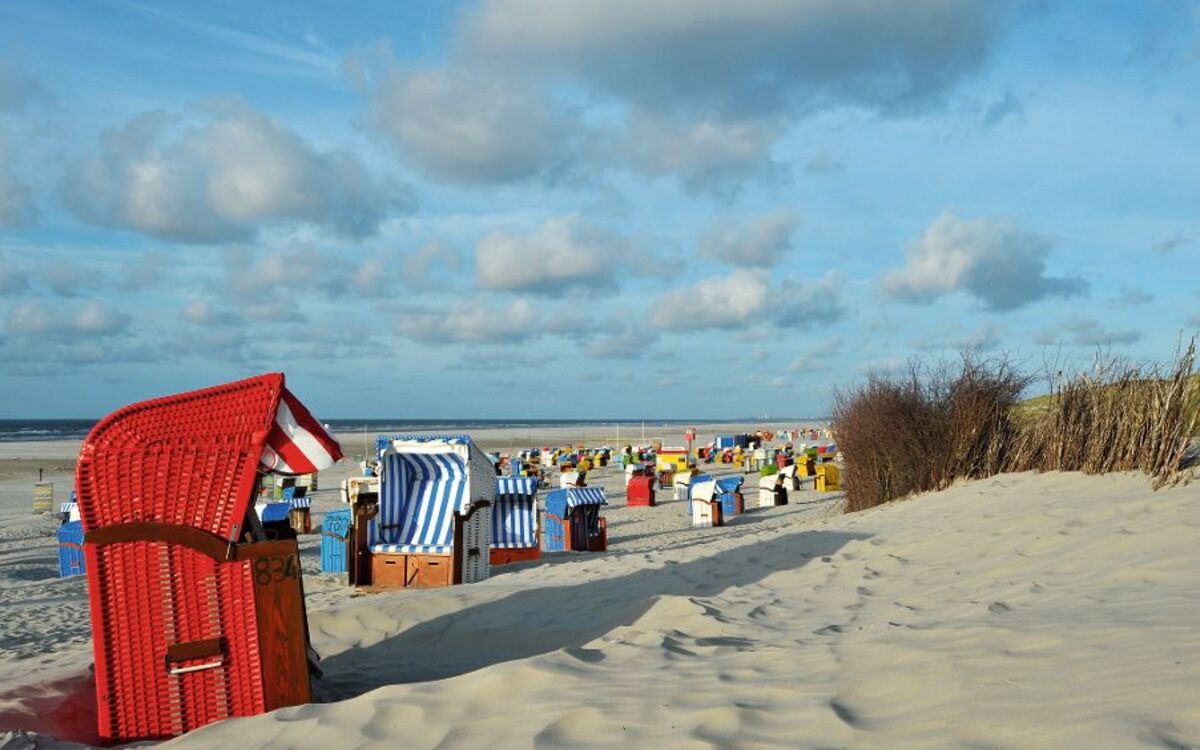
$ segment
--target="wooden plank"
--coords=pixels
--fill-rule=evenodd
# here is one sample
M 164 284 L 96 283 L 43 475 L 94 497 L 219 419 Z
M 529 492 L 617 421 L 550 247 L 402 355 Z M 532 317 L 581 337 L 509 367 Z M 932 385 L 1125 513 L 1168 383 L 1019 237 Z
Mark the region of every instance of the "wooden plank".
M 222 640 L 220 637 L 174 644 L 167 646 L 166 659 L 168 667 L 172 664 L 187 661 L 204 659 L 223 655 L 223 647 Z
M 408 555 L 396 553 L 370 553 L 369 557 L 370 563 L 370 582 L 372 586 L 380 588 L 389 588 L 404 587 L 408 585 L 407 563 Z
M 470 515 L 465 517 L 455 513 L 453 528 L 453 545 L 452 549 L 453 561 L 451 580 L 452 584 L 461 584 L 463 579 L 464 547 L 464 526 Z M 473 514 L 475 508 L 470 510 Z
M 264 704 L 267 711 L 284 706 L 298 705 L 312 701 L 307 655 L 307 628 L 301 583 L 301 570 L 298 548 L 295 540 L 281 540 L 244 545 L 238 550 L 238 558 L 249 562 L 255 589 L 255 602 L 263 680 Z

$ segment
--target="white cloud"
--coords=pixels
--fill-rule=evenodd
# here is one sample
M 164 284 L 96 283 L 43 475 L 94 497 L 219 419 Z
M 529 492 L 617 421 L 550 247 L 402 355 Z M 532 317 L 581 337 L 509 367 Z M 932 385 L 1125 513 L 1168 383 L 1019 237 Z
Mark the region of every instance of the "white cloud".
M 937 98 L 986 61 L 1018 4 L 965 0 L 912 0 L 902 3 L 881 3 L 876 0 L 678 0 L 648 3 L 637 0 L 485 0 L 464 13 L 461 29 L 462 50 L 481 65 L 511 70 L 550 71 L 640 103 L 731 113 L 847 103 L 902 110 Z
M 612 286 L 615 263 L 629 255 L 629 244 L 626 239 L 604 228 L 586 221 L 577 212 L 550 218 L 530 234 L 522 235 L 503 230 L 492 232 L 477 243 L 474 255 L 475 273 L 478 284 L 484 289 L 547 294 L 559 294 L 570 288 L 599 288 Z
M 1155 300 L 1155 296 L 1140 288 L 1127 286 L 1122 288 L 1120 295 L 1111 300 L 1111 304 L 1118 307 L 1133 307 L 1142 306 L 1151 303 Z
M 361 264 L 349 271 L 349 284 L 361 297 L 376 298 L 386 296 L 394 287 L 398 276 L 394 259 L 391 254 L 379 254 L 363 260 Z
M 187 303 L 180 312 L 181 319 L 190 324 L 203 327 L 240 325 L 244 322 L 237 314 L 217 308 L 212 302 L 202 299 L 196 299 Z
M 641 358 L 649 352 L 658 338 L 657 332 L 645 330 L 642 326 L 625 325 L 616 330 L 603 333 L 587 344 L 586 351 L 590 356 L 600 359 L 632 360 Z
M 54 340 L 85 340 L 90 337 L 105 338 L 125 331 L 133 320 L 131 316 L 100 301 L 90 301 L 71 311 L 36 300 L 27 300 L 11 309 L 5 321 L 5 332 L 15 336 L 38 338 L 42 337 Z
M 197 325 L 205 325 L 211 322 L 215 319 L 216 314 L 212 305 L 208 302 L 204 300 L 193 300 L 184 306 L 181 312 L 181 318 L 185 321 Z
M 703 280 L 689 287 L 668 292 L 659 298 L 653 309 L 651 320 L 656 327 L 669 330 L 696 330 L 710 328 L 738 328 L 749 324 L 754 317 L 764 315 L 771 298 L 770 277 L 763 271 L 739 269 L 727 276 Z
M 81 333 L 90 334 L 98 336 L 109 336 L 119 333 L 127 328 L 132 320 L 130 315 L 115 309 L 100 301 L 92 301 L 83 305 L 73 316 L 71 322 L 73 329 Z
M 1091 347 L 1104 347 L 1132 344 L 1142 340 L 1142 332 L 1136 329 L 1114 330 L 1107 329 L 1097 319 L 1080 316 L 1072 316 L 1065 319 L 1052 328 L 1041 331 L 1035 339 L 1038 344 L 1049 345 L 1063 343 Z
M 403 313 L 397 323 L 397 332 L 420 343 L 434 344 L 473 343 L 515 343 L 524 341 L 543 333 L 543 322 L 539 320 L 531 303 L 524 299 L 517 299 L 505 307 L 497 308 L 473 301 L 461 301 L 444 310 L 425 311 L 413 310 Z
M 100 270 L 86 266 L 53 262 L 42 266 L 38 274 L 38 280 L 45 284 L 57 295 L 67 297 L 76 297 L 86 293 L 92 293 L 108 285 L 108 280 Z
M 57 317 L 49 306 L 37 301 L 26 301 L 11 309 L 6 320 L 6 331 L 11 334 L 22 335 L 41 335 L 53 333 L 61 327 L 62 321 Z
M 835 323 L 846 314 L 842 291 L 845 281 L 840 273 L 832 270 L 815 280 L 786 277 L 777 280 L 764 270 L 738 269 L 727 276 L 705 279 L 690 286 L 665 293 L 655 302 L 650 321 L 657 327 L 668 330 L 743 329 L 741 335 L 747 340 L 762 340 L 777 335 L 780 329 L 804 329 Z
M 839 336 L 834 336 L 807 350 L 793 361 L 789 366 L 789 370 L 796 372 L 813 372 L 828 369 L 829 365 L 828 360 L 842 351 L 845 347 L 845 341 Z
M 817 278 L 788 276 L 780 280 L 773 298 L 779 302 L 773 306 L 776 323 L 780 328 L 805 329 L 836 323 L 847 315 L 844 289 L 848 280 L 837 270 L 829 270 Z
M 431 175 L 466 183 L 491 183 L 517 180 L 537 176 L 550 177 L 568 161 L 572 138 L 581 126 L 575 116 L 539 89 L 523 80 L 453 67 L 411 70 L 393 66 L 384 75 L 368 104 L 368 121 L 398 149 L 402 155 Z
M 719 191 L 727 186 L 762 174 L 774 167 L 770 157 L 770 147 L 782 129 L 772 121 L 753 119 L 702 118 L 698 120 L 658 116 L 636 109 L 622 134 L 616 140 L 616 157 L 634 170 L 653 177 L 676 176 L 688 188 L 695 191 Z
M 726 221 L 710 225 L 699 240 L 699 251 L 701 256 L 739 266 L 750 266 L 767 267 L 774 266 L 791 248 L 791 236 L 799 224 L 798 218 L 794 212 L 784 207 L 771 212 L 756 216 L 743 223 Z
M 285 308 L 293 306 L 285 297 L 317 290 L 331 296 L 350 295 L 367 298 L 387 297 L 401 279 L 403 264 L 391 253 L 375 254 L 359 260 L 346 255 L 303 245 L 260 253 L 244 247 L 227 249 L 224 254 L 225 274 L 219 290 L 241 307 L 247 316 L 273 320 L 272 308 Z
M 1070 277 L 1051 277 L 1046 275 L 1046 259 L 1053 245 L 1051 237 L 1022 228 L 1014 218 L 990 217 L 973 220 L 961 219 L 947 210 L 929 226 L 918 240 L 908 247 L 906 266 L 886 272 L 882 280 L 882 288 L 889 297 L 915 303 L 929 303 L 943 296 L 959 292 L 975 297 L 988 309 L 998 311 L 1012 310 L 1049 297 L 1066 297 L 1084 292 L 1087 286 L 1081 279 Z
M 411 201 L 406 192 L 372 178 L 361 159 L 346 151 L 320 151 L 281 123 L 237 101 L 214 104 L 205 110 L 179 114 L 149 112 L 102 136 L 100 152 L 71 166 L 61 186 L 67 206 L 80 218 L 99 224 L 126 228 L 168 240 L 187 242 L 215 242 L 250 238 L 262 225 L 277 222 L 311 224 L 351 238 L 373 234 L 382 220 Z
M 426 283 L 429 279 L 452 276 L 460 271 L 462 266 L 462 259 L 455 248 L 443 242 L 434 240 L 426 243 L 405 258 L 404 265 L 405 281 L 411 285 Z
M 1025 1 L 982 3 L 971 0 L 912 0 L 906 3 L 881 3 L 876 0 L 670 0 L 648 3 L 637 0 L 484 0 L 465 7 L 441 65 L 419 67 L 398 63 L 385 45 L 372 45 L 349 57 L 345 70 L 367 97 L 367 121 L 410 162 L 431 175 L 467 185 L 556 178 L 617 168 L 655 177 L 675 177 L 691 190 L 724 193 L 747 179 L 776 173 L 770 150 L 793 117 L 848 104 L 903 115 L 938 102 L 962 80 L 980 69 Z

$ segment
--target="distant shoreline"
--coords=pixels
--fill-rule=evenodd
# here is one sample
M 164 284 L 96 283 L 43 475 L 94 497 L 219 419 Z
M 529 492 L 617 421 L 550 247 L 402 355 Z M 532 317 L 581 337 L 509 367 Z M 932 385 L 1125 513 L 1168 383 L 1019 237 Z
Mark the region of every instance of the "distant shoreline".
M 683 426 L 756 425 L 822 425 L 828 422 L 828 417 L 770 417 L 766 418 L 698 419 L 413 419 L 333 419 L 324 421 L 334 433 L 351 434 L 364 432 L 395 433 L 416 432 L 420 433 L 495 430 L 537 431 L 546 429 L 583 428 L 590 430 L 606 428 L 623 431 L 640 430 L 643 423 L 648 429 Z M 62 440 L 82 440 L 99 419 L 0 419 L 0 443 L 48 442 Z

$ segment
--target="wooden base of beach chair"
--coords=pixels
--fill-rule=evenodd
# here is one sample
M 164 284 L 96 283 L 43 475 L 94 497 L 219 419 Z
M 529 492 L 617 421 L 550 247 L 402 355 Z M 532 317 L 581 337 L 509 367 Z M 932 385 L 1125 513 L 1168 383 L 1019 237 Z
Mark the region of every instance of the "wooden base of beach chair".
M 352 585 L 368 585 L 374 588 L 422 588 L 447 586 L 486 579 L 491 557 L 484 557 L 485 550 L 481 541 L 484 528 L 490 527 L 490 501 L 475 502 L 466 515 L 454 513 L 452 553 L 443 555 L 368 552 L 370 571 L 370 581 L 352 581 Z
M 490 549 L 490 565 L 495 566 L 536 560 L 540 559 L 540 548 L 536 547 L 524 547 L 526 548 Z
M 787 489 L 783 487 L 773 489 L 767 488 L 759 488 L 758 507 L 774 507 L 788 504 L 787 495 Z
M 698 528 L 719 527 L 724 525 L 724 521 L 720 499 L 715 499 L 710 501 L 698 500 L 692 500 L 693 505 L 692 526 Z
M 298 534 L 309 534 L 312 532 L 310 508 L 306 507 L 297 507 L 290 510 L 288 516 L 289 523 L 293 531 Z
M 599 520 L 599 534 L 589 537 L 588 542 L 588 551 L 595 552 L 603 552 L 607 550 L 607 521 L 602 516 Z
M 722 493 L 719 497 L 721 504 L 722 517 L 727 520 L 737 515 L 743 514 L 745 509 L 744 502 L 744 496 L 739 492 L 735 493 Z
M 455 561 L 453 555 L 429 555 L 394 553 L 371 553 L 371 586 L 376 589 L 395 588 L 424 588 L 449 586 L 455 583 Z
M 543 517 L 542 546 L 549 552 L 574 551 L 603 552 L 607 550 L 607 519 L 599 517 L 599 533 L 594 535 L 588 535 L 586 545 L 576 545 L 574 539 L 581 537 L 583 532 L 572 534 L 572 519 L 564 519 L 551 514 L 547 514 Z

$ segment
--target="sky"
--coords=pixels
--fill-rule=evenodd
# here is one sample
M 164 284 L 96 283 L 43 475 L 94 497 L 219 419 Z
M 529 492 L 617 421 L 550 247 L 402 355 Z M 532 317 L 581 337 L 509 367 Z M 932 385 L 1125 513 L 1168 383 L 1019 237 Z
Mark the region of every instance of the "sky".
M 0 418 L 98 417 L 126 403 L 270 371 L 285 371 L 292 390 L 323 418 L 705 418 L 827 415 L 836 390 L 911 361 L 954 361 L 963 350 L 1010 359 L 1032 372 L 1085 366 L 1096 354 L 1163 361 L 1200 325 L 1200 3 L 1193 0 L 742 0 L 480 0 L 473 2 L 95 2 L 0 3 Z

